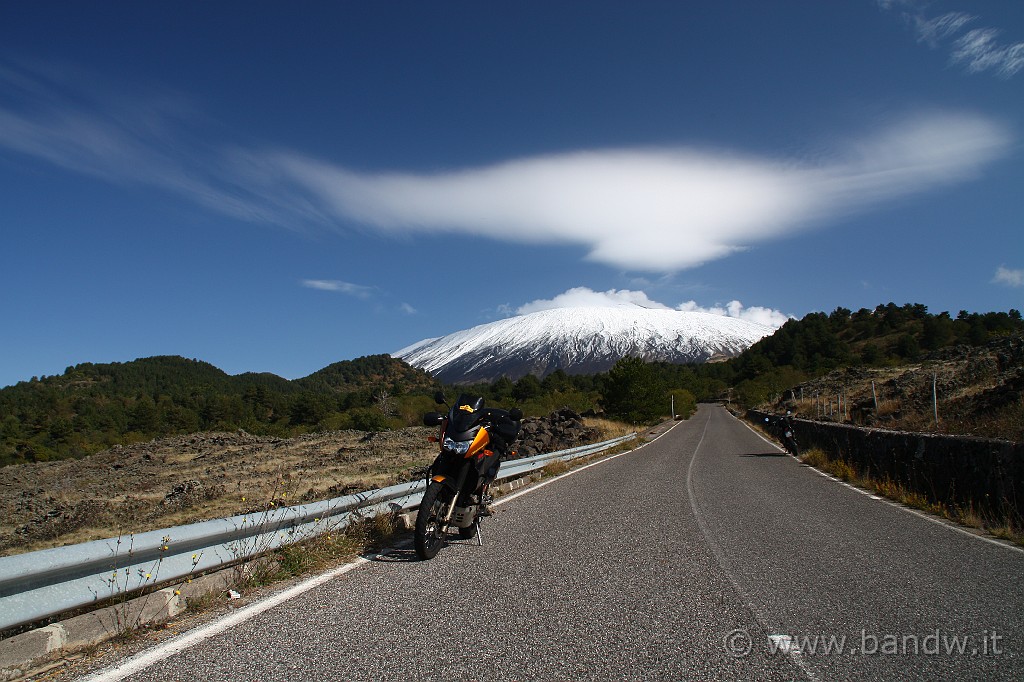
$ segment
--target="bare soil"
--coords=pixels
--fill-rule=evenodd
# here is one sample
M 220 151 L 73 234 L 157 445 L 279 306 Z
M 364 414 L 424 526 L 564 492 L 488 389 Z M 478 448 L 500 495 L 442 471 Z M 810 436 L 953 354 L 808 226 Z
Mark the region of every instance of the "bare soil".
M 197 433 L 113 448 L 79 460 L 10 465 L 0 470 L 0 556 L 120 536 L 222 517 L 262 511 L 271 505 L 282 506 L 317 501 L 418 479 L 437 454 L 437 445 L 427 440 L 438 431 L 431 427 L 416 427 L 387 432 L 333 431 L 292 438 L 260 437 L 242 431 Z M 613 429 L 624 426 L 595 420 L 595 427 L 587 426 L 579 415 L 565 407 L 545 417 L 524 419 L 520 436 L 513 445 L 520 456 L 549 452 L 614 437 Z
M 254 436 L 243 431 L 232 433 L 199 433 L 114 448 L 83 459 L 18 465 L 3 467 L 0 479 L 0 556 L 267 509 L 268 504 L 292 504 L 320 500 L 415 479 L 418 470 L 432 462 L 437 446 L 426 439 L 437 429 L 419 427 L 390 432 L 369 433 L 351 430 L 312 434 L 290 439 Z

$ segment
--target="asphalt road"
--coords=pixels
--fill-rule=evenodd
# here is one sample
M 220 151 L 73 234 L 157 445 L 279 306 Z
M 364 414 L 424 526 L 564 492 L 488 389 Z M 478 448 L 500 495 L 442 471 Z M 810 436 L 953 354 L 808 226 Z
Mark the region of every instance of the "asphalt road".
M 573 680 L 863 679 L 884 680 L 1024 679 L 1024 553 L 971 536 L 830 480 L 782 453 L 719 407 L 702 406 L 696 415 L 642 448 L 584 469 L 501 504 L 483 526 L 484 546 L 456 542 L 427 563 L 404 549 L 373 560 L 132 674 L 130 680 Z

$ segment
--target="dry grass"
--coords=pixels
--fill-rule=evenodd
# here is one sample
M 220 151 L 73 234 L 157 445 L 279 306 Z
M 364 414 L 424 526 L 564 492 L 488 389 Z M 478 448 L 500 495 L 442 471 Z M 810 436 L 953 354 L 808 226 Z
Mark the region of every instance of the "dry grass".
M 897 413 L 901 409 L 899 400 L 893 399 L 879 401 L 877 416 L 881 418 L 888 417 Z
M 541 471 L 543 477 L 551 477 L 560 475 L 570 470 L 570 464 L 564 461 L 552 461 L 543 467 Z
M 239 433 L 211 433 L 190 435 L 117 448 L 85 459 L 4 467 L 5 485 L 0 487 L 0 555 L 19 553 L 157 529 L 330 498 L 410 480 L 413 470 L 430 462 L 437 448 L 425 439 L 433 431 L 425 428 L 380 434 L 332 432 L 291 439 L 256 437 Z M 185 493 L 175 494 L 184 485 L 189 487 Z
M 584 423 L 587 427 L 597 429 L 601 434 L 600 440 L 609 440 L 627 435 L 637 430 L 631 425 L 626 423 L 600 418 L 584 418 Z
M 394 514 L 383 514 L 359 520 L 343 528 L 328 531 L 319 535 L 265 552 L 260 560 L 245 562 L 234 575 L 233 586 L 240 590 L 248 590 L 282 580 L 318 572 L 341 561 L 350 561 L 360 554 L 385 544 L 397 531 L 397 522 Z
M 985 517 L 970 505 L 966 508 L 950 506 L 940 502 L 931 501 L 924 494 L 909 489 L 901 483 L 888 478 L 880 479 L 860 472 L 851 464 L 841 459 L 832 459 L 821 449 L 811 449 L 803 453 L 802 461 L 807 464 L 849 483 L 905 505 L 985 532 L 1020 545 L 1024 545 L 1024 530 L 1019 523 L 1005 517 L 999 518 Z

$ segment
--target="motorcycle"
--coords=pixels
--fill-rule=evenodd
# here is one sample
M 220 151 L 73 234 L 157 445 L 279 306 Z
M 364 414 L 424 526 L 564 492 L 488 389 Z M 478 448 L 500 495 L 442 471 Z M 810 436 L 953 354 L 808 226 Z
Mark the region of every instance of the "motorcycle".
M 799 447 L 796 440 L 791 418 L 791 412 L 788 410 L 785 416 L 776 418 L 773 423 L 768 417 L 765 417 L 765 421 L 776 436 L 780 438 L 786 451 L 795 457 L 799 457 Z
M 439 435 L 430 439 L 440 443 L 440 452 L 427 471 L 427 487 L 417 514 L 414 535 L 414 544 L 417 555 L 424 560 L 433 558 L 447 542 L 449 528 L 456 528 L 460 539 L 476 539 L 481 544 L 479 523 L 482 517 L 489 515 L 488 505 L 491 500 L 488 490 L 497 473 L 502 458 L 509 453 L 509 447 L 518 435 L 522 413 L 518 408 L 508 411 L 484 407 L 484 398 L 461 394 L 445 415 L 433 411 L 424 415 L 423 423 L 428 426 L 439 426 Z M 435 395 L 437 404 L 448 406 L 442 392 Z

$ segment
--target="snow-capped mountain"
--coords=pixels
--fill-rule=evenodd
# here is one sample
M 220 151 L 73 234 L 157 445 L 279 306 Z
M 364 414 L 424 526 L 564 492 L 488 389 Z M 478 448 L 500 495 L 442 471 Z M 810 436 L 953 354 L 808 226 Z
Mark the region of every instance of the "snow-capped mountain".
M 652 309 L 632 305 L 619 307 L 560 308 L 545 310 L 485 324 L 442 337 L 420 341 L 392 354 L 413 366 L 427 371 L 447 383 L 467 383 L 495 380 L 503 375 L 515 381 L 528 373 L 543 377 L 559 368 L 570 374 L 596 373 L 609 370 L 620 358 L 629 356 L 676 363 L 700 362 L 737 355 L 762 338 L 775 332 L 773 327 L 710 313 Z

